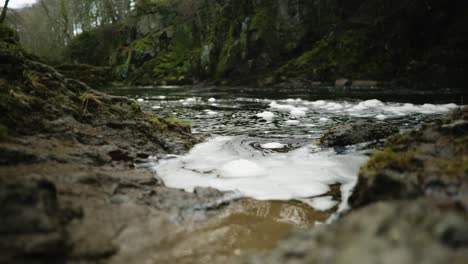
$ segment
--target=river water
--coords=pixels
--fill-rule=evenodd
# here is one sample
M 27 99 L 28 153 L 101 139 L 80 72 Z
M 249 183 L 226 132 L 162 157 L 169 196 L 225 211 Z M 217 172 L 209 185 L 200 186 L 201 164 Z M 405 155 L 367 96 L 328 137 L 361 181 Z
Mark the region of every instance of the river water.
M 152 168 L 157 176 L 163 180 L 166 186 L 192 192 L 195 187 L 211 187 L 225 192 L 233 199 L 245 198 L 212 224 L 205 225 L 201 232 L 210 237 L 220 228 L 231 227 L 231 244 L 222 243 L 211 237 L 210 251 L 196 254 L 207 255 L 228 254 L 242 250 L 256 248 L 261 249 L 270 248 L 285 235 L 290 226 L 308 226 L 325 221 L 336 212 L 348 209 L 347 200 L 356 182 L 359 168 L 367 159 L 369 151 L 364 145 L 350 146 L 345 149 L 321 148 L 317 142 L 325 131 L 341 123 L 359 119 L 396 125 L 403 129 L 413 128 L 425 121 L 433 119 L 454 109 L 461 98 L 448 95 L 394 95 L 364 92 L 335 94 L 328 92 L 317 93 L 305 90 L 280 90 L 239 87 L 185 87 L 164 86 L 160 87 L 139 87 L 111 90 L 113 94 L 124 95 L 134 99 L 146 110 L 163 117 L 172 117 L 182 121 L 190 122 L 193 133 L 209 135 L 206 141 L 196 146 L 185 156 L 170 155 L 153 164 Z M 188 231 L 171 243 L 176 244 L 194 235 Z M 250 231 L 242 233 L 235 231 L 240 226 Z M 183 258 L 190 263 L 194 258 Z M 177 256 L 169 259 L 181 261 Z

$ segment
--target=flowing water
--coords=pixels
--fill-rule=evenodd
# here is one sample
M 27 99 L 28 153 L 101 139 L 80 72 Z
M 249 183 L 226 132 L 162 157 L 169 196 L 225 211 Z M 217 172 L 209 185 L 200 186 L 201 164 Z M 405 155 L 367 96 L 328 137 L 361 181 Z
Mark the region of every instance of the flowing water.
M 416 96 L 360 93 L 341 94 L 337 96 L 331 93 L 317 93 L 301 90 L 281 90 L 234 87 L 146 87 L 112 90 L 111 93 L 131 97 L 141 104 L 145 110 L 153 112 L 159 116 L 176 118 L 182 121 L 191 122 L 192 132 L 209 135 L 206 141 L 194 147 L 187 155 L 181 156 L 170 155 L 153 164 L 153 169 L 166 186 L 192 192 L 195 187 L 210 187 L 226 192 L 230 198 L 242 199 L 212 220 L 164 242 L 169 248 L 183 247 L 177 252 L 186 252 L 188 247 L 193 254 L 172 255 L 163 259 L 191 263 L 196 256 L 227 256 L 251 249 L 269 249 L 286 234 L 291 226 L 312 226 L 317 223 L 326 221 L 334 212 L 347 209 L 347 200 L 356 182 L 359 168 L 367 159 L 368 150 L 362 145 L 348 147 L 340 150 L 321 148 L 318 144 L 318 140 L 326 130 L 344 122 L 360 119 L 396 125 L 403 129 L 415 127 L 422 122 L 446 113 L 456 107 L 457 97 L 438 95 L 425 96 L 421 94 Z M 196 236 L 199 243 L 180 243 Z

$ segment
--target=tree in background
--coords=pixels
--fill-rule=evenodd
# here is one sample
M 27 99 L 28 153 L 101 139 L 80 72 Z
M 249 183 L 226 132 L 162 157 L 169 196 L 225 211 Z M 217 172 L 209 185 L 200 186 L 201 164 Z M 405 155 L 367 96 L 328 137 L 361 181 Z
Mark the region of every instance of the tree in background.
M 79 34 L 86 31 L 92 31 L 98 28 L 108 25 L 115 25 L 122 21 L 132 8 L 133 0 L 40 0 L 31 6 L 16 10 L 8 20 L 7 23 L 18 31 L 23 46 L 30 51 L 44 59 L 52 63 L 57 63 L 62 62 L 66 47 L 70 45 L 73 38 Z
M 5 19 L 8 6 L 9 2 L 9 0 L 5 0 L 4 6 L 2 10 L 2 12 L 0 16 L 0 23 L 3 23 Z

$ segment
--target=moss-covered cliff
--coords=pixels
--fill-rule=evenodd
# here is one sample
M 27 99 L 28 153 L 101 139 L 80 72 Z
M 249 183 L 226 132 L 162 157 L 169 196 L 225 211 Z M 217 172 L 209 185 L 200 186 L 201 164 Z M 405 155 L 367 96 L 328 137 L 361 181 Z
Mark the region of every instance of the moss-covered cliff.
M 393 82 L 400 85 L 414 87 L 416 83 L 421 87 L 442 86 L 459 87 L 464 83 L 468 65 L 468 53 L 465 48 L 468 43 L 468 33 L 465 26 L 468 22 L 468 3 L 461 0 L 447 2 L 442 0 L 392 1 L 388 0 L 370 1 L 321 0 L 317 1 L 279 0 L 192 0 L 188 1 L 174 0 L 148 0 L 137 2 L 135 10 L 121 26 L 118 39 L 119 45 L 106 56 L 118 75 L 136 84 L 181 84 L 207 80 L 230 83 L 271 84 L 291 80 L 333 82 L 339 78 Z

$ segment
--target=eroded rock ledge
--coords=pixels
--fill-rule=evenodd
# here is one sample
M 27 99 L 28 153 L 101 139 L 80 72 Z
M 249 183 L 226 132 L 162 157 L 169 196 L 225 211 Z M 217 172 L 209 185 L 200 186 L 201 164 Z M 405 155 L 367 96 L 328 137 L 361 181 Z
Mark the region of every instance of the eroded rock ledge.
M 85 84 L 62 75 L 52 68 L 39 62 L 19 46 L 17 37 L 13 31 L 0 24 L 0 138 L 0 263 L 94 263 L 102 261 L 121 262 L 141 260 L 148 256 L 141 252 L 148 245 L 179 228 L 175 223 L 195 215 L 190 210 L 207 202 L 219 198 L 222 194 L 213 190 L 206 190 L 191 194 L 163 187 L 148 170 L 135 168 L 134 164 L 143 162 L 151 156 L 156 157 L 165 153 L 183 153 L 197 142 L 187 126 L 143 112 L 137 103 L 124 97 L 111 96 L 94 90 Z

